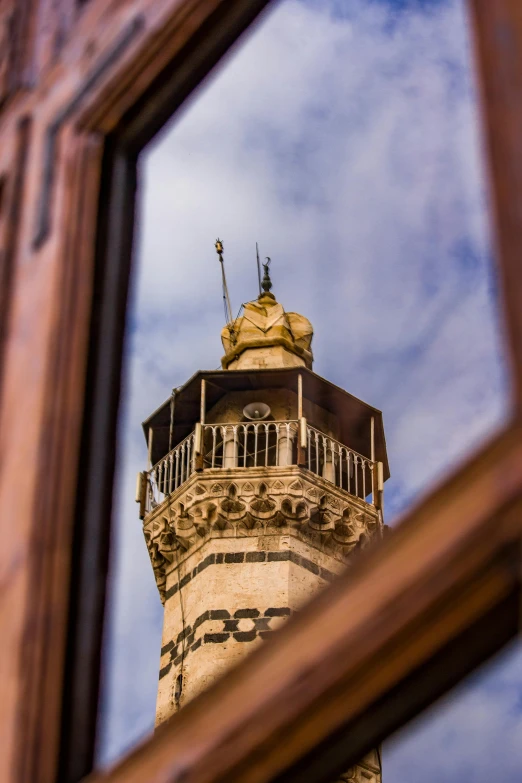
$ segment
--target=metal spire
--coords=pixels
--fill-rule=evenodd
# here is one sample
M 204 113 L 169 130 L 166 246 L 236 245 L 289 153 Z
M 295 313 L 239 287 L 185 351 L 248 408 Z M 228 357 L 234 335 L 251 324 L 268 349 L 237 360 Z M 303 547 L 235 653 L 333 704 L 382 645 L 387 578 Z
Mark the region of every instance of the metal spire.
M 259 255 L 258 244 L 256 241 L 256 251 L 257 265 L 258 279 L 259 291 L 259 295 L 260 297 L 262 293 L 261 282 L 261 271 L 260 260 Z
M 220 261 L 222 274 L 223 296 L 225 312 L 225 317 L 227 324 L 232 323 L 233 317 L 229 294 L 226 279 L 223 256 L 223 242 L 218 238 L 215 243 L 215 247 Z

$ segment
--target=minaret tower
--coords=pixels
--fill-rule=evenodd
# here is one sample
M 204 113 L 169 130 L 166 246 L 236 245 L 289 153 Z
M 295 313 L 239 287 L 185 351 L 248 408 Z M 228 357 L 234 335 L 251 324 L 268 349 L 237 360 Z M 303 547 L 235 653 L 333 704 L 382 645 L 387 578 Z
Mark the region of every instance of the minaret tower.
M 287 312 L 275 299 L 266 263 L 260 296 L 244 306 L 242 314 L 222 330 L 224 353 L 221 371 L 198 371 L 143 423 L 149 451 L 149 469 L 140 475 L 137 492 L 147 545 L 164 611 L 156 721 L 159 725 L 271 634 L 288 617 L 347 566 L 358 548 L 382 532 L 382 489 L 388 470 L 381 412 L 312 372 L 312 324 L 302 315 Z M 343 780 L 365 783 L 381 783 L 380 757 L 377 750 L 343 776 Z

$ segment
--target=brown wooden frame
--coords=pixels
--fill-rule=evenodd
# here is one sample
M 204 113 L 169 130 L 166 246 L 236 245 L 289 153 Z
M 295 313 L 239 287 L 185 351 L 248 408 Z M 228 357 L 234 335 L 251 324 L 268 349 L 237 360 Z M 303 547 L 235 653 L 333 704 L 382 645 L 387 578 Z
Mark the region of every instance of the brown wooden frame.
M 0 415 L 0 491 L 4 540 L 1 550 L 0 780 L 20 783 L 76 782 L 89 771 L 92 761 L 107 558 L 115 434 L 127 285 L 130 269 L 136 157 L 145 144 L 267 4 L 267 0 L 93 0 L 89 2 L 17 0 L 0 21 L 8 25 L 14 44 L 0 54 L 0 151 L 0 341 L 2 411 Z M 522 13 L 519 0 L 472 0 L 500 255 L 500 271 L 513 378 L 512 414 L 504 432 L 410 514 L 401 526 L 245 662 L 198 699 L 114 770 L 94 779 L 110 781 L 212 781 L 327 780 L 420 711 L 518 632 L 520 613 L 522 509 L 522 212 Z

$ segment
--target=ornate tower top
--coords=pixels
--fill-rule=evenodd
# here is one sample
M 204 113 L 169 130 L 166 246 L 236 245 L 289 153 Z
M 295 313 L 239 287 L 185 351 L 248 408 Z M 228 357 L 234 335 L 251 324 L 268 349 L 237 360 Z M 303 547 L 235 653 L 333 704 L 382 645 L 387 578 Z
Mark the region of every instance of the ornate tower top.
M 221 337 L 225 353 L 222 359 L 222 368 L 232 370 L 255 369 L 270 369 L 286 367 L 305 367 L 312 369 L 313 358 L 311 347 L 313 328 L 309 320 L 298 313 L 286 312 L 271 292 L 272 284 L 269 273 L 270 258 L 263 264 L 264 274 L 261 285 L 262 291 L 257 299 L 244 305 L 242 315 L 223 328 Z
M 259 271 L 259 298 L 244 305 L 240 317 L 233 318 L 224 267 L 222 241 L 217 239 L 227 325 L 221 333 L 225 352 L 221 370 L 199 372 L 177 389 L 144 423 L 149 465 L 138 477 L 137 494 L 145 537 L 162 602 L 165 608 L 156 719 L 159 725 L 267 637 L 316 592 L 333 579 L 372 538 L 382 536 L 383 481 L 389 476 L 381 412 L 312 372 L 312 324 L 300 314 L 286 312 L 273 293 L 268 260 Z M 380 755 L 375 749 L 341 778 L 342 782 L 381 783 Z

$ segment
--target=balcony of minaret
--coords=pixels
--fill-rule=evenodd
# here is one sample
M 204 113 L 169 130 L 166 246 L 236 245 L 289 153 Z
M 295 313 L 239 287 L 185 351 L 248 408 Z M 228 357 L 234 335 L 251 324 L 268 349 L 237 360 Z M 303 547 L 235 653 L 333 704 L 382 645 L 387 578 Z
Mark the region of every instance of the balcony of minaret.
M 161 597 L 165 597 L 166 573 L 210 539 L 278 534 L 299 539 L 337 561 L 341 568 L 359 548 L 381 531 L 382 487 L 387 468 L 380 413 L 305 368 L 284 369 L 198 373 L 143 425 L 149 441 L 150 467 L 140 477 L 139 495 L 145 534 Z

